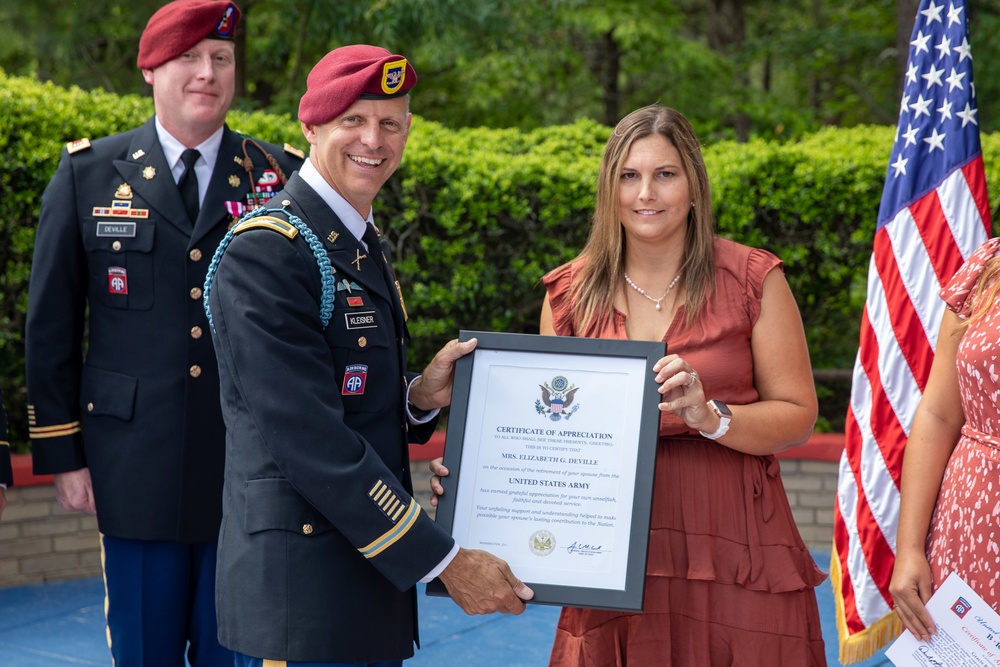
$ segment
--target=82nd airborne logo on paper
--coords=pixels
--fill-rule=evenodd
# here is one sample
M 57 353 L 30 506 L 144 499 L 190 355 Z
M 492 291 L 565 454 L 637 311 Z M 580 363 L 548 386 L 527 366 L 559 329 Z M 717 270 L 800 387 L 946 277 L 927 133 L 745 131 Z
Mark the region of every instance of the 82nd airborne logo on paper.
M 968 601 L 961 597 L 960 596 L 952 606 L 952 611 L 960 618 L 964 618 L 970 609 L 971 606 Z

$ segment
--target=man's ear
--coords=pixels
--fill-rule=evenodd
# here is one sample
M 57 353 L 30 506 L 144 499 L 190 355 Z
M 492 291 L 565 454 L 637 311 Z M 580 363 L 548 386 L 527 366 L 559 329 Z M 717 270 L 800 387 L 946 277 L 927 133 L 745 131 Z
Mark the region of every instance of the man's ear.
M 300 121 L 301 130 L 304 136 L 311 145 L 317 145 L 317 130 L 316 132 L 317 125 L 309 124 Z

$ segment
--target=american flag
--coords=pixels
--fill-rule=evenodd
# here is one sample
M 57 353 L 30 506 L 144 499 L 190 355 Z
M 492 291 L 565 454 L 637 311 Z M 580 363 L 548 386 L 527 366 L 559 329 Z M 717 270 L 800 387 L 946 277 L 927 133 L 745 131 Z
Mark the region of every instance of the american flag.
M 840 462 L 831 571 L 837 610 L 841 662 L 848 664 L 867 659 L 901 631 L 888 590 L 894 564 L 903 450 L 916 408 L 928 376 L 944 306 L 937 293 L 972 252 L 988 237 L 990 216 L 981 151 L 965 2 L 922 0 L 912 33 L 896 137 L 890 156 L 878 218 L 868 276 L 868 289 L 845 432 L 845 449 Z

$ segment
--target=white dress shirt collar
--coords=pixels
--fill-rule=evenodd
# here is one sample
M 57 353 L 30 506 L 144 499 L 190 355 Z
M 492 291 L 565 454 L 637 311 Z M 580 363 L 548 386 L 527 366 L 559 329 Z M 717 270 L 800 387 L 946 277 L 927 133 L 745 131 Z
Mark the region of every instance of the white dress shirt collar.
M 199 192 L 199 200 L 203 202 L 220 149 L 224 127 L 223 125 L 207 139 L 194 148 L 200 152 L 200 157 L 195 164 L 195 172 L 198 178 Z M 160 122 L 158 118 L 154 118 L 155 126 L 158 138 L 175 182 L 178 182 L 184 171 L 184 166 L 180 156 L 187 147 L 169 133 Z
M 299 170 L 299 175 L 323 200 L 334 212 L 352 234 L 364 245 L 361 240 L 367 224 L 374 224 L 371 211 L 367 218 L 363 217 L 346 199 L 331 186 L 312 164 L 311 160 L 307 158 Z

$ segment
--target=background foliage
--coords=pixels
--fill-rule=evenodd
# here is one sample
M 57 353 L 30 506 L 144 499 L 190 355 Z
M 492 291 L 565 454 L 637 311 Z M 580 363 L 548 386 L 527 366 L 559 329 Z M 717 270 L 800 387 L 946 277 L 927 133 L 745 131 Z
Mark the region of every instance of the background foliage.
M 794 138 L 827 125 L 893 124 L 897 115 L 903 70 L 918 0 L 822 2 L 818 0 L 544 0 L 509 2 L 482 0 L 238 0 L 244 15 L 238 43 L 240 108 L 294 116 L 309 68 L 331 48 L 357 42 L 380 44 L 413 60 L 421 81 L 414 93 L 414 108 L 423 117 L 453 128 L 482 126 L 531 128 L 570 124 L 585 117 L 610 126 L 631 109 L 657 101 L 681 110 L 695 123 L 704 139 Z M 135 67 L 138 38 L 148 18 L 165 0 L 37 0 L 0 3 L 0 24 L 13 27 L 0 42 L 0 69 L 57 83 L 124 94 L 147 94 Z M 967 1 L 983 130 L 1000 129 L 1000 76 L 987 66 L 1000 58 L 1000 4 L 995 0 Z
M 416 117 L 403 163 L 377 200 L 375 217 L 393 245 L 396 269 L 403 287 L 414 340 L 411 363 L 416 369 L 460 329 L 537 333 L 544 272 L 575 256 L 587 236 L 598 164 L 609 128 L 592 120 L 530 130 L 473 128 L 455 129 Z M 739 241 L 768 249 L 781 257 L 804 319 L 815 369 L 845 369 L 853 365 L 874 227 L 894 127 L 866 126 L 846 129 L 826 128 L 793 141 L 707 142 L 705 148 L 720 233 Z M 23 332 L 30 262 L 42 191 L 53 174 L 64 143 L 76 138 L 105 136 L 138 125 L 153 112 L 149 99 L 58 86 L 0 73 L 0 238 L 11 239 L 0 248 L 0 373 L 16 448 L 27 442 L 23 372 Z M 270 141 L 303 145 L 298 125 L 286 117 L 261 112 L 232 112 L 229 126 Z M 989 189 L 1000 192 L 1000 174 L 988 167 L 1000 158 L 1000 134 L 983 136 Z

